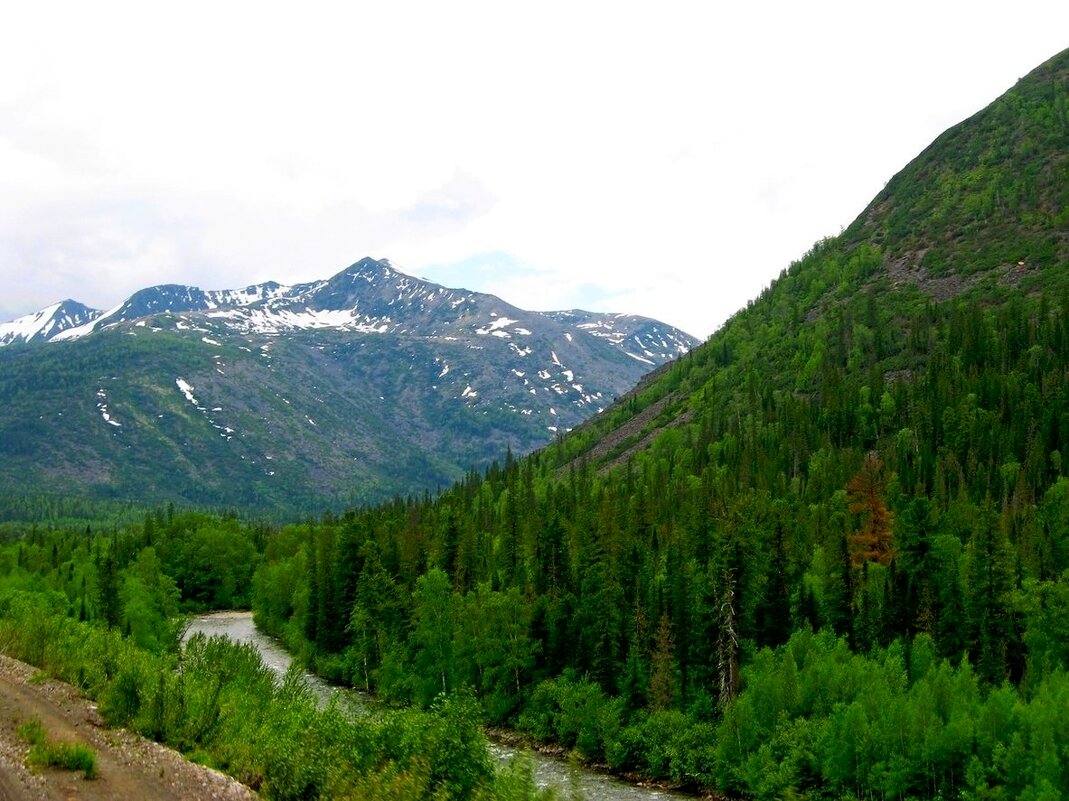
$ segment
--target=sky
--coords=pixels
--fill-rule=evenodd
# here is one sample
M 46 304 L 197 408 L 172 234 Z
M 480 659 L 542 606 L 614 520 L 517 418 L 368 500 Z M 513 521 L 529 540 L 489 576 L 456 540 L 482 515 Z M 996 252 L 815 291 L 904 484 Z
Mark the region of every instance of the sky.
M 526 309 L 581 308 L 648 315 L 705 338 L 821 238 L 841 232 L 888 181 L 942 131 L 983 108 L 1033 68 L 1069 46 L 1069 3 L 1044 1 L 754 2 L 497 2 L 201 3 L 100 2 L 10 4 L 0 34 L 0 320 L 12 319 L 68 297 L 105 310 L 142 287 L 169 282 L 223 290 L 274 279 L 286 284 L 328 277 L 363 257 L 388 258 L 399 270 L 437 282 L 495 294 Z

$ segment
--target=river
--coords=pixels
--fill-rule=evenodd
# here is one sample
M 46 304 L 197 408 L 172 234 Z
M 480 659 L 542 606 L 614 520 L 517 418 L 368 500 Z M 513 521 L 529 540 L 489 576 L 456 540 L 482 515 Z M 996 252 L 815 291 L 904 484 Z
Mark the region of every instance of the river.
M 604 774 L 574 765 L 566 759 L 531 752 L 535 779 L 539 786 L 556 785 L 566 798 L 576 792 L 587 801 L 665 801 L 669 799 L 694 799 L 690 796 L 665 790 L 637 786 Z M 281 676 L 287 671 L 292 661 L 290 654 L 275 640 L 256 629 L 250 612 L 222 612 L 194 617 L 187 631 L 187 637 L 201 632 L 208 636 L 223 636 L 236 642 L 250 643 L 258 649 L 265 664 Z M 305 672 L 304 677 L 312 689 L 324 700 L 338 693 L 356 708 L 366 707 L 368 701 L 359 693 L 334 687 L 313 674 Z M 499 761 L 505 762 L 518 754 L 519 749 L 492 742 L 491 751 Z

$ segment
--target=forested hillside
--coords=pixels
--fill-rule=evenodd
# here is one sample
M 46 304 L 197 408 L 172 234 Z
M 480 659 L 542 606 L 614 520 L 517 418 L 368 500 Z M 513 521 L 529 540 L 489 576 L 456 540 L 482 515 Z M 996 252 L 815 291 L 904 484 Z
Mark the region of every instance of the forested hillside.
M 991 106 L 945 134 L 901 172 L 842 235 L 820 242 L 703 346 L 654 374 L 627 397 L 556 444 L 522 461 L 505 460 L 435 499 L 402 500 L 270 535 L 252 590 L 257 619 L 332 676 L 370 688 L 387 700 L 430 704 L 439 693 L 473 686 L 490 717 L 619 768 L 756 797 L 1063 798 L 1069 787 L 1069 630 L 1069 50 L 1037 69 Z

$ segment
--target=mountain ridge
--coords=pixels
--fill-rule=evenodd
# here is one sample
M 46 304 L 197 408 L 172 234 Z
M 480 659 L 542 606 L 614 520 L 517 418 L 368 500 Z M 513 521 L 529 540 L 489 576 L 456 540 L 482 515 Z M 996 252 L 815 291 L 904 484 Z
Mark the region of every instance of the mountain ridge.
M 0 487 L 22 494 L 32 482 L 48 488 L 58 482 L 104 498 L 138 489 L 148 501 L 172 499 L 219 505 L 286 507 L 291 493 L 305 509 L 321 503 L 357 503 L 445 485 L 510 450 L 526 454 L 601 409 L 649 369 L 691 347 L 697 341 L 664 323 L 630 315 L 525 311 L 494 296 L 441 286 L 401 273 L 387 261 L 364 258 L 327 279 L 287 286 L 273 282 L 232 290 L 206 290 L 175 284 L 144 288 L 105 312 L 51 309 L 8 325 L 10 345 L 0 348 L 0 441 L 11 457 L 0 468 Z
M 434 319 L 443 325 L 463 321 L 463 313 L 451 320 L 441 307 L 447 303 L 451 311 L 469 307 L 476 298 L 497 303 L 506 313 L 535 314 L 560 322 L 579 318 L 578 329 L 621 345 L 632 334 L 641 338 L 636 342 L 640 353 L 621 348 L 637 360 L 654 366 L 668 356 L 684 353 L 698 341 L 671 326 L 641 316 L 618 313 L 599 313 L 578 309 L 530 313 L 486 293 L 444 287 L 397 270 L 388 260 L 365 257 L 329 278 L 288 286 L 272 281 L 231 290 L 205 290 L 191 285 L 161 284 L 139 290 L 110 310 L 96 310 L 70 300 L 0 325 L 0 346 L 33 341 L 69 341 L 110 326 L 164 313 L 204 312 L 212 317 L 231 318 L 247 332 L 273 333 L 276 328 L 336 328 L 379 333 L 395 328 L 390 313 L 413 311 L 418 300 L 421 313 L 431 304 Z M 387 291 L 386 282 L 396 277 L 396 297 Z M 663 329 L 670 339 L 657 341 L 649 337 Z M 502 330 L 490 321 L 486 334 Z M 623 320 L 623 331 L 616 332 L 616 322 Z M 658 353 L 649 353 L 649 346 L 660 346 Z M 368 285 L 355 288 L 351 285 L 362 280 Z M 369 297 L 368 287 L 375 289 L 376 297 Z M 635 332 L 625 326 L 633 320 Z M 327 312 L 350 312 L 333 316 Z

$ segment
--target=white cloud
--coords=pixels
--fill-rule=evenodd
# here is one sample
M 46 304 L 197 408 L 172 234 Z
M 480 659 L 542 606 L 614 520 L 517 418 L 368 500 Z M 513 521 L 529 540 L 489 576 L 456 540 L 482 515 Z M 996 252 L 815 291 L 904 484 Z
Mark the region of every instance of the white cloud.
M 282 6 L 260 3 L 112 4 L 22 4 L 11 11 L 0 36 L 0 278 L 0 317 L 17 317 L 68 295 L 103 308 L 146 284 L 175 280 L 219 289 L 271 278 L 286 282 L 326 276 L 365 255 L 385 256 L 414 274 L 434 274 L 484 253 L 507 255 L 495 271 L 471 271 L 472 290 L 497 291 L 515 305 L 549 308 L 587 304 L 659 317 L 704 336 L 819 238 L 845 227 L 887 180 L 944 128 L 976 111 L 1065 44 L 1069 7 L 1027 0 L 1015 6 L 907 1 L 890 7 L 841 2 L 736 4 L 726 10 L 708 3 L 418 3 Z

